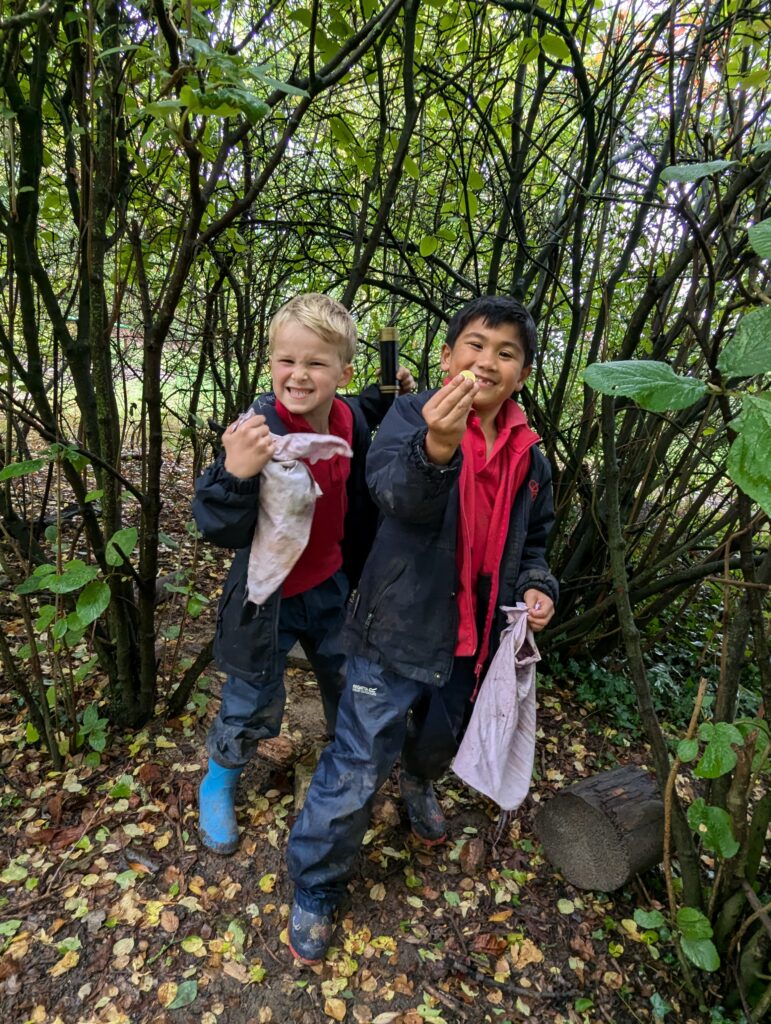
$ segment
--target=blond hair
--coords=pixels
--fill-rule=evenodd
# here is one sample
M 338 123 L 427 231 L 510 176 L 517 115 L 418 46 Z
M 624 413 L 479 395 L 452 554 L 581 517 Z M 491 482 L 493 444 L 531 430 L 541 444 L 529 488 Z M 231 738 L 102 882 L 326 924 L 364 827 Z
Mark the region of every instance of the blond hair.
M 269 325 L 268 334 L 271 353 L 274 346 L 278 330 L 290 320 L 296 321 L 314 332 L 325 342 L 336 347 L 345 366 L 352 363 L 356 349 L 357 335 L 356 325 L 348 310 L 339 302 L 329 296 L 318 293 L 304 293 L 294 297 L 284 304 L 274 315 Z

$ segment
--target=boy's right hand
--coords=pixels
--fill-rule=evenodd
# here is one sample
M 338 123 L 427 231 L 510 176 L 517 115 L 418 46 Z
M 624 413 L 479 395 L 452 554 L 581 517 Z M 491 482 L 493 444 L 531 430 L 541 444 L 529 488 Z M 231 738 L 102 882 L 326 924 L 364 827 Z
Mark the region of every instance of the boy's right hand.
M 433 464 L 445 465 L 449 463 L 461 442 L 466 429 L 467 419 L 475 396 L 479 389 L 478 383 L 459 374 L 435 394 L 423 407 L 422 415 L 429 428 L 425 442 L 425 449 L 427 457 Z
M 252 415 L 247 418 L 241 417 L 227 427 L 222 437 L 222 442 L 226 455 L 223 467 L 236 478 L 247 479 L 259 474 L 273 456 L 275 449 L 264 415 Z

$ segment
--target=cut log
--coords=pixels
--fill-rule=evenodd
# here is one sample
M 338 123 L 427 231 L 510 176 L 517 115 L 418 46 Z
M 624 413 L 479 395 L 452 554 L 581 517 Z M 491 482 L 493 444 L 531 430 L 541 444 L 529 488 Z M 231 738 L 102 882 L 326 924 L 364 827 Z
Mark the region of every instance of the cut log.
M 542 807 L 535 819 L 535 829 L 548 859 L 570 883 L 582 889 L 610 892 L 622 887 L 635 875 L 658 864 L 663 856 L 664 811 L 656 780 L 647 772 L 637 766 L 623 766 L 583 780 L 558 793 Z

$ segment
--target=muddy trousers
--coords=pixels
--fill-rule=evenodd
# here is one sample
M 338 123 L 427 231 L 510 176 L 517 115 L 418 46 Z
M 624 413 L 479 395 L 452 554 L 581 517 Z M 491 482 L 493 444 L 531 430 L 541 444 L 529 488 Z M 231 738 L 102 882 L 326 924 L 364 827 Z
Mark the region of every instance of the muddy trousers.
M 233 676 L 228 677 L 222 689 L 220 710 L 207 735 L 206 743 L 209 756 L 218 764 L 227 768 L 242 767 L 251 759 L 259 740 L 279 735 L 286 699 L 284 676 L 287 654 L 298 641 L 309 660 L 319 685 L 327 730 L 332 735 L 335 730 L 337 708 L 344 681 L 345 656 L 340 645 L 340 632 L 344 621 L 348 584 L 342 571 L 312 589 L 282 600 L 279 611 L 276 672 L 256 683 Z
M 348 662 L 346 685 L 339 703 L 335 741 L 323 751 L 300 815 L 289 837 L 287 859 L 289 874 L 295 885 L 295 897 L 302 908 L 315 913 L 331 914 L 339 904 L 369 824 L 372 800 L 404 749 L 401 762 L 409 772 L 433 778 L 447 769 L 457 747 L 473 686 L 473 658 L 456 658 L 450 679 L 440 691 L 392 672 L 355 655 Z M 417 718 L 408 728 L 413 707 Z

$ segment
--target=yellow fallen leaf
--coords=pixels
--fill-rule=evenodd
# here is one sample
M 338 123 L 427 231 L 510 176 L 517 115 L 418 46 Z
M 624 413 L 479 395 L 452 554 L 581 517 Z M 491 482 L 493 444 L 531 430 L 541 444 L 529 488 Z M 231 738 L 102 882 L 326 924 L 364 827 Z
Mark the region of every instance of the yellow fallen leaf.
M 274 891 L 276 880 L 276 873 L 269 873 L 262 876 L 258 882 L 258 886 L 261 891 L 265 893 L 270 893 Z
M 68 971 L 77 965 L 79 958 L 79 954 L 76 950 L 71 950 L 66 952 L 62 958 L 54 966 L 50 968 L 48 973 L 52 976 L 57 977 Z
M 164 849 L 169 843 L 171 839 L 171 833 L 167 832 L 156 839 L 153 843 L 153 847 L 158 851 Z
M 177 993 L 177 983 L 172 981 L 160 983 L 158 988 L 157 997 L 160 1004 L 164 1007 L 168 1006 L 175 1000 Z
M 496 913 L 489 917 L 488 921 L 498 923 L 506 921 L 513 913 L 513 909 L 509 908 L 509 909 L 502 911 Z
M 511 953 L 511 957 L 514 968 L 518 970 L 522 970 L 530 964 L 543 962 L 544 958 L 542 951 L 529 939 L 525 939 L 517 946 L 512 948 Z
M 383 883 L 377 883 L 369 890 L 369 896 L 373 901 L 380 902 L 384 901 L 386 893 L 385 887 Z
M 348 979 L 344 977 L 332 978 L 322 982 L 321 987 L 322 994 L 327 998 L 335 997 L 339 993 L 345 990 L 348 986 Z
M 344 1020 L 347 1012 L 347 1007 L 344 1000 L 335 998 L 325 999 L 324 1008 L 324 1013 L 328 1016 L 338 1021 Z
M 128 955 L 133 950 L 135 942 L 134 938 L 128 937 L 115 942 L 112 948 L 112 953 L 114 957 L 120 957 Z

